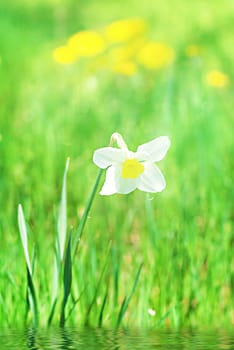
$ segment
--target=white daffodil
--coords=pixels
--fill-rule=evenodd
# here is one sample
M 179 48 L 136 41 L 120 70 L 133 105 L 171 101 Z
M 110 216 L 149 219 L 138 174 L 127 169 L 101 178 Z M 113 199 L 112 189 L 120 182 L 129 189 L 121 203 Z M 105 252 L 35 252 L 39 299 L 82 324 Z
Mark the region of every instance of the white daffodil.
M 159 161 L 164 158 L 170 146 L 170 139 L 166 136 L 162 136 L 155 139 L 138 147 L 136 152 L 129 151 L 121 135 L 117 133 L 112 134 L 111 142 L 116 141 L 120 149 L 111 147 L 100 148 L 94 152 L 93 161 L 99 167 L 103 169 L 107 169 L 105 182 L 100 193 L 102 195 L 111 195 L 116 193 L 127 194 L 137 189 L 150 193 L 160 192 L 165 188 L 166 184 L 164 177 L 160 170 L 154 163 Z

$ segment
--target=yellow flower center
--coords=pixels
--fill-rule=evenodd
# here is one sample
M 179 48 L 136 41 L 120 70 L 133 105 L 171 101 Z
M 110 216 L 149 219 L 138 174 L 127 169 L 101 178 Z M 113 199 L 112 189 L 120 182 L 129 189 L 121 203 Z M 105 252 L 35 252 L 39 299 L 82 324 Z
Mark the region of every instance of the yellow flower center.
M 127 179 L 127 178 L 134 179 L 144 172 L 144 165 L 134 158 L 132 159 L 127 159 L 123 162 L 122 167 L 122 174 L 121 172 L 122 178 Z

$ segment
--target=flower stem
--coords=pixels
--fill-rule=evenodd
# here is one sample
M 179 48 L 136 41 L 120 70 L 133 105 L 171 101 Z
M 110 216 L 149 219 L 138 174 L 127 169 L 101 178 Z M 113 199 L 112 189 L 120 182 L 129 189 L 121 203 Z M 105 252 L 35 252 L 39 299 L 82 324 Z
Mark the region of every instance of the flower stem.
M 100 169 L 97 176 L 93 187 L 88 200 L 83 214 L 80 222 L 74 236 L 73 245 L 73 252 L 72 256 L 74 256 L 76 252 L 78 245 L 82 236 L 82 235 L 88 216 L 90 210 L 96 193 L 101 177 L 102 173 L 103 173 L 103 169 Z

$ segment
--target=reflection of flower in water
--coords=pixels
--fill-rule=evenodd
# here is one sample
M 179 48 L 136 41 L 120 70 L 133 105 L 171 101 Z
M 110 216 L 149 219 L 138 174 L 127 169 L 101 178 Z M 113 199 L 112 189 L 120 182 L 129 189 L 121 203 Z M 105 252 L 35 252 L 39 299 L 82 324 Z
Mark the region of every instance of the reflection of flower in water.
M 217 70 L 212 70 L 214 71 L 210 71 L 206 76 L 206 81 L 207 85 L 218 88 L 222 88 L 228 85 L 229 83 L 229 79 L 227 75 L 222 72 Z
M 77 56 L 76 54 L 70 47 L 66 46 L 60 46 L 62 47 L 57 47 L 53 52 L 53 57 L 56 62 L 62 64 L 70 64 L 75 62 L 77 58 Z
M 124 42 L 134 38 L 146 32 L 147 28 L 146 22 L 144 20 L 140 19 L 124 19 L 126 20 L 122 20 L 116 21 L 105 27 L 105 32 L 107 39 L 111 42 Z
M 187 46 L 185 50 L 185 52 L 186 56 L 191 57 L 196 57 L 200 55 L 202 50 L 200 46 L 193 44 L 191 44 Z
M 69 38 L 67 46 L 72 50 L 79 56 L 90 57 L 99 54 L 104 51 L 106 45 L 104 40 L 102 36 L 98 33 L 94 31 L 80 31 Z
M 149 69 L 159 69 L 172 63 L 175 57 L 175 54 L 173 49 L 167 45 L 163 43 L 153 42 L 149 42 L 142 47 L 138 54 L 138 61 L 145 67 Z

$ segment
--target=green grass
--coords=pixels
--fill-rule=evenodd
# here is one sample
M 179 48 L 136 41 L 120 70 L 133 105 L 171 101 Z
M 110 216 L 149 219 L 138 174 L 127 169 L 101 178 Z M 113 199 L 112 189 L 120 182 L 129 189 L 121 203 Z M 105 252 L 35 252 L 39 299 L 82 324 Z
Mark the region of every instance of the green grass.
M 95 197 L 72 266 L 72 284 L 71 293 L 66 304 L 67 324 L 115 327 L 121 318 L 121 325 L 132 327 L 231 327 L 234 322 L 234 260 L 232 250 L 234 237 L 233 228 L 233 188 L 231 176 L 233 167 L 233 110 L 232 105 L 233 73 L 231 69 L 234 57 L 231 25 L 233 6 L 230 1 L 213 1 L 206 5 L 202 2 L 171 1 L 170 5 L 148 1 L 142 3 L 129 0 L 120 2 L 99 1 L 36 1 L 33 5 L 25 0 L 19 0 L 13 5 L 3 2 L 0 6 L 0 30 L 3 35 L 0 44 L 1 105 L 0 113 L 0 327 L 23 326 L 26 314 L 27 274 L 17 221 L 17 205 L 22 204 L 27 224 L 29 250 L 31 261 L 34 255 L 33 282 L 36 293 L 40 325 L 46 325 L 51 311 L 57 221 L 66 159 L 70 156 L 70 165 L 67 177 L 67 232 L 75 236 L 86 204 L 99 170 L 91 161 L 94 149 L 108 145 L 111 134 L 116 131 L 120 132 L 131 149 L 160 135 L 169 135 L 172 143 L 168 156 L 159 164 L 168 182 L 164 192 L 149 196 L 139 191 L 125 196 Z M 141 71 L 134 77 L 122 77 L 101 71 L 94 74 L 87 63 L 59 67 L 51 58 L 51 50 L 65 42 L 68 36 L 81 29 L 98 28 L 116 19 L 139 15 L 149 22 L 151 37 L 169 44 L 176 50 L 176 60 L 172 66 L 155 73 Z M 204 76 L 211 69 L 220 69 L 229 75 L 230 85 L 221 90 L 205 86 Z M 203 47 L 201 58 L 190 59 L 184 56 L 184 48 L 192 42 Z M 52 324 L 59 325 L 63 296 L 63 274 L 60 270 L 60 290 Z M 147 313 L 150 307 L 156 311 L 154 318 Z M 29 312 L 28 324 L 34 316 Z M 70 257 L 66 250 L 68 268 Z M 139 277 L 138 271 L 143 262 Z

